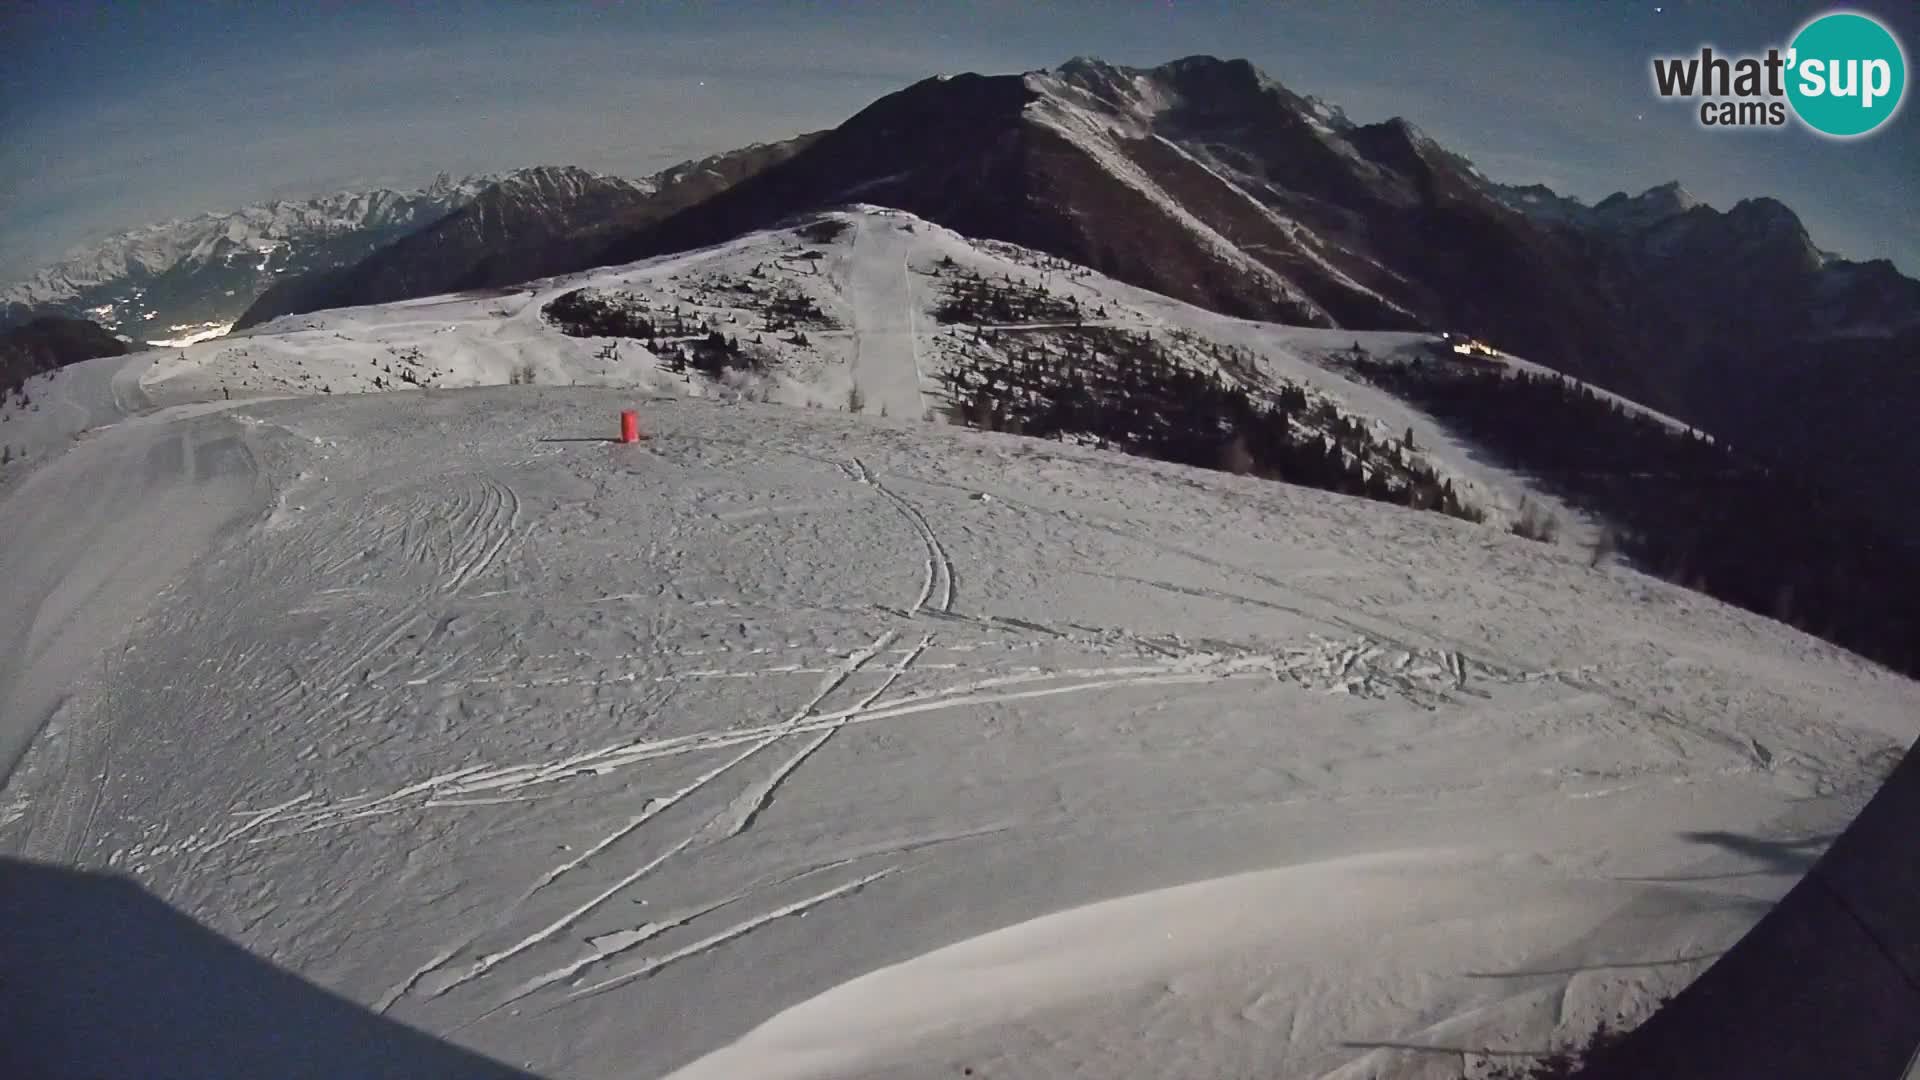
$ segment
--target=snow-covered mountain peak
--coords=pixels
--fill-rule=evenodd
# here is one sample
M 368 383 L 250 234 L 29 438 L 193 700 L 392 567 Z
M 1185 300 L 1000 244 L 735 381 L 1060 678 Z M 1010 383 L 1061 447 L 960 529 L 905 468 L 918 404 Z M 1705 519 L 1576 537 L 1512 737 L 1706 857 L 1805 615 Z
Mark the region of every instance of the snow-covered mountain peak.
M 1308 106 L 1311 114 L 1335 130 L 1344 132 L 1355 126 L 1340 106 L 1311 95 L 1301 97 Z
M 1311 125 L 1332 131 L 1345 131 L 1353 126 L 1341 109 L 1320 99 L 1297 95 L 1248 61 L 1196 54 L 1150 68 L 1123 67 L 1094 57 L 1077 57 L 1053 70 L 1028 74 L 1028 85 L 1036 94 L 1057 96 L 1074 106 L 1108 114 L 1116 129 L 1135 137 L 1169 123 L 1169 114 L 1180 111 L 1209 116 L 1242 115 L 1252 119 L 1277 106 L 1306 120 Z
M 1648 189 L 1637 196 L 1629 196 L 1624 192 L 1617 192 L 1600 201 L 1592 208 L 1592 221 L 1601 227 L 1630 231 L 1650 228 L 1706 205 L 1675 180 Z
M 457 195 L 480 178 L 470 177 L 456 178 L 450 173 L 442 171 L 422 190 L 426 194 L 438 197 L 445 197 Z
M 1413 158 L 1424 161 L 1430 158 L 1443 156 L 1464 162 L 1464 158 L 1456 158 L 1422 129 L 1405 117 L 1396 116 L 1365 128 L 1366 132 L 1388 150 L 1389 155 L 1400 156 L 1409 155 Z
M 592 189 L 625 188 L 643 194 L 652 192 L 657 185 L 647 180 L 631 180 L 571 165 L 542 165 L 512 171 L 502 176 L 485 190 L 521 192 L 559 200 L 577 198 Z
M 1090 128 L 1110 128 L 1129 137 L 1145 137 L 1156 117 L 1172 104 L 1165 91 L 1138 70 L 1122 68 L 1097 59 L 1081 57 L 1070 61 L 1054 70 L 1030 73 L 1024 79 L 1035 98 L 1028 111 L 1051 114 L 1057 118 L 1077 112 L 1079 122 Z
M 1084 55 L 1071 58 L 1054 69 L 1053 73 L 1063 79 L 1075 82 L 1094 82 L 1128 78 L 1132 74 L 1127 70 L 1097 57 Z
M 1674 213 L 1681 213 L 1703 203 L 1689 191 L 1677 179 L 1663 184 L 1650 188 L 1639 196 L 1642 201 L 1652 205 L 1664 206 Z

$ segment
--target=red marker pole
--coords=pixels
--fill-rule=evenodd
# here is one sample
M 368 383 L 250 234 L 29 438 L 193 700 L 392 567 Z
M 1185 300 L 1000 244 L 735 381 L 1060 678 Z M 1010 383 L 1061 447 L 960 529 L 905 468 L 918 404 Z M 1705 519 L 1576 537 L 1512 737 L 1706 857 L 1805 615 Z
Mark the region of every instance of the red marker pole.
M 624 410 L 621 414 L 621 427 L 620 442 L 624 444 L 631 444 L 639 441 L 639 429 L 637 411 L 633 410 Z

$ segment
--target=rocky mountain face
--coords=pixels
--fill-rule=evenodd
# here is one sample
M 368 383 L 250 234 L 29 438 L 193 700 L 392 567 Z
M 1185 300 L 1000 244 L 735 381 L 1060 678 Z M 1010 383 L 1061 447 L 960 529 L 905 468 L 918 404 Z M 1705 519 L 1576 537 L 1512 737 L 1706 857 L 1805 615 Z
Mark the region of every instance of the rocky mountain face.
M 1793 210 L 1773 199 L 1748 199 L 1723 212 L 1700 202 L 1675 183 L 1631 197 L 1618 193 L 1589 208 L 1575 200 L 1526 199 L 1527 189 L 1500 189 L 1502 199 L 1591 253 L 1582 271 L 1599 287 L 1627 299 L 1631 317 L 1612 332 L 1636 396 L 1768 457 L 1793 462 L 1870 504 L 1882 519 L 1905 528 L 1920 526 L 1920 513 L 1904 495 L 1920 455 L 1910 435 L 1911 417 L 1920 414 L 1920 282 L 1904 276 L 1888 261 L 1850 262 L 1819 250 Z
M 0 293 L 0 322 L 17 324 L 41 315 L 84 317 L 135 342 L 159 342 L 220 333 L 275 281 L 348 265 L 469 200 L 486 186 L 487 178 L 452 179 L 443 175 L 427 188 L 411 191 L 382 190 L 338 193 L 305 200 L 278 200 L 224 213 L 205 214 L 134 229 L 77 252 Z
M 1765 198 L 1717 211 L 1673 184 L 1588 205 L 1541 187 L 1501 186 L 1402 119 L 1359 126 L 1330 105 L 1291 91 L 1246 62 L 1193 57 L 1145 70 L 1084 59 L 1023 76 L 931 78 L 876 102 L 786 161 L 655 225 L 621 235 L 581 266 L 611 263 L 712 243 L 796 214 L 854 200 L 902 208 L 969 235 L 1012 241 L 1091 266 L 1125 281 L 1226 313 L 1302 324 L 1376 329 L 1416 326 L 1460 330 L 1650 404 L 1759 451 L 1817 455 L 1829 478 L 1862 493 L 1898 483 L 1920 456 L 1877 416 L 1915 415 L 1920 400 L 1902 399 L 1900 410 L 1854 397 L 1911 386 L 1920 286 L 1885 262 L 1853 263 L 1821 252 L 1789 208 Z
M 1492 188 L 1497 198 L 1589 251 L 1592 263 L 1582 269 L 1603 286 L 1619 290 L 1632 301 L 1645 344 L 1683 355 L 1666 363 L 1669 371 L 1685 371 L 1717 344 L 1749 348 L 1787 341 L 1805 343 L 1832 337 L 1892 338 L 1920 324 L 1920 282 L 1902 276 L 1888 261 L 1854 262 L 1820 251 L 1793 210 L 1773 198 L 1746 199 L 1724 212 L 1702 203 L 1674 182 L 1633 197 L 1618 192 L 1592 207 L 1538 188 Z M 1673 395 L 1684 401 L 1684 388 L 1666 384 L 1655 392 Z
M 1231 314 L 1311 325 L 1384 328 L 1446 325 L 1488 336 L 1516 352 L 1564 356 L 1586 371 L 1604 367 L 1614 355 L 1606 331 L 1625 316 L 1621 299 L 1593 288 L 1585 273 L 1585 242 L 1543 227 L 1499 201 L 1473 167 L 1402 120 L 1356 126 L 1334 107 L 1290 91 L 1245 62 L 1194 57 L 1150 69 L 1130 69 L 1081 58 L 1052 71 L 997 77 L 967 75 L 929 79 L 876 102 L 790 160 L 651 228 L 621 237 L 599 254 L 600 261 L 619 261 L 713 242 L 797 213 L 854 200 L 899 207 L 965 233 L 1036 247 L 1141 286 Z
M 806 136 L 780 143 L 758 145 L 675 166 L 643 181 L 630 181 L 571 167 L 543 167 L 515 171 L 480 191 L 469 202 L 348 265 L 282 281 L 266 291 L 238 318 L 237 327 L 251 326 L 282 315 L 501 286 L 582 268 L 612 234 L 642 227 L 703 200 L 789 155 L 808 142 Z
M 586 226 L 628 210 L 652 194 L 651 186 L 566 165 L 520 169 L 479 190 L 465 203 L 345 265 L 277 282 L 249 306 L 235 325 L 245 327 L 283 314 L 405 299 L 476 287 L 487 266 L 572 229 Z

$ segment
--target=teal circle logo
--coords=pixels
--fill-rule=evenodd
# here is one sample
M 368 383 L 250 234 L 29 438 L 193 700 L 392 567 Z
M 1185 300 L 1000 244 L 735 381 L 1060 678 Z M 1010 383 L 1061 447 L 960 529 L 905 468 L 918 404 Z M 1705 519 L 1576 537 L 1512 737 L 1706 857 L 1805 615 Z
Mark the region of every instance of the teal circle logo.
M 1852 12 L 1833 12 L 1806 23 L 1789 45 L 1788 99 L 1799 118 L 1817 132 L 1840 139 L 1860 136 L 1879 128 L 1896 114 L 1904 96 L 1907 68 L 1903 47 L 1888 29 L 1872 17 Z

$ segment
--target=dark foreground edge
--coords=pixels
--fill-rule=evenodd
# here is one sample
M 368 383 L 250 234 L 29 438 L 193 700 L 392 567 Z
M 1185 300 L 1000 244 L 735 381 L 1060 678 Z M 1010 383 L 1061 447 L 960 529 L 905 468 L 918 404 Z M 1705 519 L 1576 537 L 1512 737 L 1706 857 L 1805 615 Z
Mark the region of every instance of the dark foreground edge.
M 1915 744 L 1871 801 L 1794 888 L 1721 959 L 1645 1023 L 1615 1044 L 1595 1051 L 1577 1075 L 1585 1080 L 1655 1080 L 1659 1078 L 1856 1078 L 1860 1080 L 1905 1080 L 1920 1044 L 1920 743 Z
M 0 1077 L 84 1077 L 94 1080 L 173 1077 L 236 1080 L 243 1078 L 460 1078 L 464 1080 L 533 1080 L 520 1072 L 374 1013 L 253 955 L 180 913 L 128 878 L 0 857 Z

